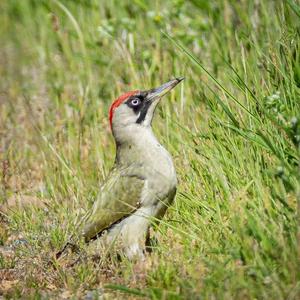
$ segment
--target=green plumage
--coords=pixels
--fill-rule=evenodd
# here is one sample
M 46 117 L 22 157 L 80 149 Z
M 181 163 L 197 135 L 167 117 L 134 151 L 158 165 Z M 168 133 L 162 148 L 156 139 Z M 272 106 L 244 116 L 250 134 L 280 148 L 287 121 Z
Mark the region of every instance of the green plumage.
M 144 186 L 145 180 L 133 172 L 135 168 L 132 166 L 127 168 L 117 169 L 113 169 L 109 175 L 107 181 L 102 186 L 98 198 L 95 202 L 91 211 L 84 219 L 83 235 L 86 241 L 88 241 L 107 228 L 124 217 L 130 214 L 138 208 L 140 203 L 141 194 Z

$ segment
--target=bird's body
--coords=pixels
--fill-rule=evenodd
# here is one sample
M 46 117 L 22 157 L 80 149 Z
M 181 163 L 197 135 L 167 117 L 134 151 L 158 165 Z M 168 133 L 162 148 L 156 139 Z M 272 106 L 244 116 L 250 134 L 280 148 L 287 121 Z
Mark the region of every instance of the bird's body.
M 144 247 L 142 245 L 151 223 L 163 216 L 167 208 L 173 200 L 175 195 L 177 181 L 175 169 L 170 155 L 156 139 L 153 133 L 141 127 L 141 138 L 138 138 L 130 143 L 120 145 L 117 154 L 115 166 L 105 183 L 101 186 L 99 197 L 95 203 L 91 215 L 86 219 L 83 231 L 83 236 L 87 241 L 99 234 L 106 229 L 106 242 L 111 243 L 120 238 L 123 245 L 127 245 L 125 252 L 128 257 L 136 256 L 141 256 Z M 116 218 L 111 218 L 114 213 Z M 109 219 L 105 221 L 105 217 Z
M 159 220 L 164 214 L 167 208 L 171 204 L 175 197 L 177 181 L 175 168 L 170 154 L 158 141 L 152 131 L 151 124 L 156 105 L 163 95 L 179 83 L 183 79 L 175 79 L 156 89 L 144 92 L 136 91 L 125 94 L 116 100 L 111 107 L 110 116 L 111 125 L 117 148 L 115 164 L 107 179 L 100 188 L 99 195 L 90 211 L 86 215 L 81 223 L 80 235 L 88 242 L 97 237 L 103 245 L 107 246 L 116 242 L 120 245 L 129 259 L 136 256 L 141 257 L 145 249 L 145 239 L 148 234 L 151 223 Z

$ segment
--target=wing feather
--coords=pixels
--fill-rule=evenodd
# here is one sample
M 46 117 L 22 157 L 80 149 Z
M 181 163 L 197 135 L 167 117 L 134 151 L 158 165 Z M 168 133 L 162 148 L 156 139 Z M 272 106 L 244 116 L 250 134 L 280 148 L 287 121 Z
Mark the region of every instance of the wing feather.
M 94 203 L 90 213 L 87 214 L 84 221 L 82 234 L 86 241 L 88 241 L 104 230 L 124 217 L 129 215 L 139 207 L 142 191 L 145 183 L 145 179 L 135 174 L 135 169 L 132 165 L 130 168 L 117 169 L 113 169 L 105 183 L 102 186 L 98 198 Z

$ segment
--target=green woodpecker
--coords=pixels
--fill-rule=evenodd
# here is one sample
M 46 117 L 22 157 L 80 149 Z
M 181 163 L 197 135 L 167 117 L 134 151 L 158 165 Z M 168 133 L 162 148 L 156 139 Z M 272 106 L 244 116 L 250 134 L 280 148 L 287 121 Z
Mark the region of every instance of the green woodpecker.
M 157 88 L 145 91 L 136 90 L 124 94 L 112 103 L 109 113 L 109 118 L 112 131 L 116 144 L 116 155 L 115 164 L 108 177 L 100 189 L 99 195 L 92 208 L 82 220 L 79 232 L 86 242 L 98 239 L 106 246 L 116 242 L 121 245 L 124 253 L 128 258 L 143 257 L 145 249 L 145 242 L 149 235 L 149 228 L 152 223 L 162 218 L 175 196 L 177 182 L 176 173 L 171 156 L 168 152 L 158 141 L 153 133 L 151 125 L 155 109 L 161 98 L 178 84 L 184 78 L 176 78 Z

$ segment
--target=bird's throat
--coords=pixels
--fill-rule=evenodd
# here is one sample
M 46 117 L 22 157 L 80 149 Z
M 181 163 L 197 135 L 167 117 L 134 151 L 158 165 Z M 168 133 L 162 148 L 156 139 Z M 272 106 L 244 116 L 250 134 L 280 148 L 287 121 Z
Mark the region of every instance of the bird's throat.
M 172 182 L 176 183 L 176 173 L 171 156 L 167 150 L 160 144 L 149 127 L 141 129 L 137 134 L 132 134 L 129 139 L 128 139 L 122 143 L 117 143 L 116 159 L 115 163 L 117 167 L 129 167 L 135 164 L 138 169 L 140 165 L 146 173 L 157 174 L 164 177 L 168 178 Z M 146 176 L 147 178 L 147 174 L 142 174 Z
M 162 147 L 154 135 L 151 128 L 146 128 L 141 126 L 137 126 L 138 129 L 133 129 L 129 135 L 125 139 L 123 134 L 123 140 L 116 140 L 116 163 L 122 165 L 126 165 L 134 163 L 143 163 L 146 161 L 152 161 L 152 156 L 159 152 L 160 148 Z

